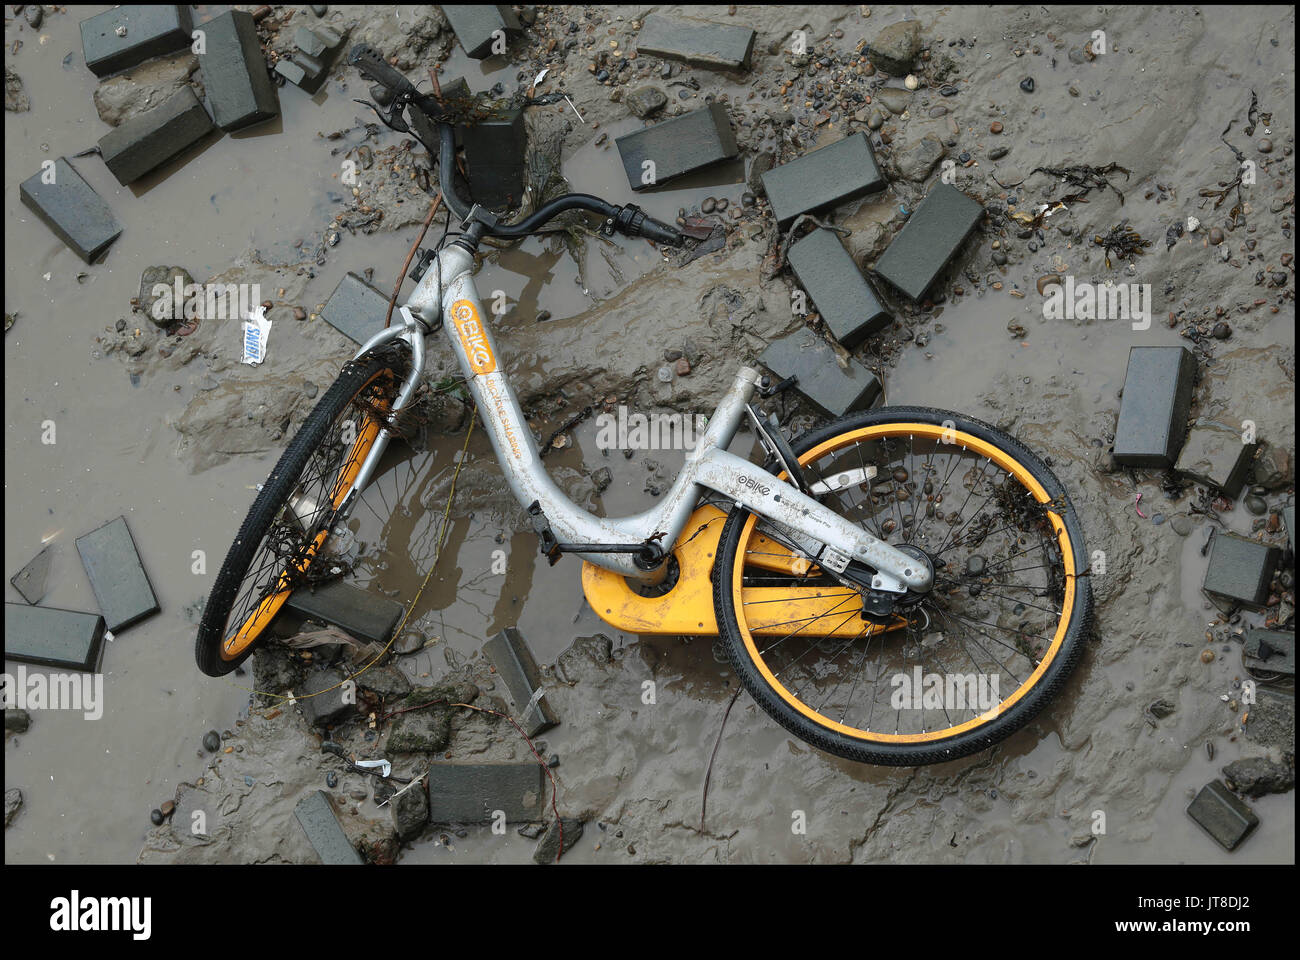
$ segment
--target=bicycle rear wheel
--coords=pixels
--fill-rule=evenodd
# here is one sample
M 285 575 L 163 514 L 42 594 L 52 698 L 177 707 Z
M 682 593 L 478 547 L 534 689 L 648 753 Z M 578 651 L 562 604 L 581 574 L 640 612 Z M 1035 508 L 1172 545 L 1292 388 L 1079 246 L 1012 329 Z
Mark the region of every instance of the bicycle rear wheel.
M 319 561 L 336 520 L 336 513 L 386 422 L 410 363 L 409 349 L 400 344 L 349 362 L 304 422 L 257 495 L 217 575 L 197 630 L 195 653 L 198 666 L 207 675 L 217 677 L 231 672 L 253 652 L 296 587 L 306 582 L 309 569 Z
M 740 680 L 762 708 L 796 736 L 830 753 L 855 761 L 892 765 L 917 765 L 954 759 L 989 747 L 1028 723 L 1061 688 L 1082 653 L 1092 611 L 1083 530 L 1061 484 L 1041 460 L 1012 437 L 973 418 L 925 407 L 890 407 L 847 417 L 794 441 L 793 450 L 812 480 L 826 480 L 874 465 L 877 475 L 860 483 L 833 483 L 821 502 L 852 522 L 930 565 L 936 574 L 932 591 L 898 598 L 892 618 L 880 623 L 863 615 L 862 595 L 785 550 L 780 533 L 743 508 L 731 511 L 719 544 L 714 593 L 719 629 Z M 816 590 L 817 606 L 793 601 Z

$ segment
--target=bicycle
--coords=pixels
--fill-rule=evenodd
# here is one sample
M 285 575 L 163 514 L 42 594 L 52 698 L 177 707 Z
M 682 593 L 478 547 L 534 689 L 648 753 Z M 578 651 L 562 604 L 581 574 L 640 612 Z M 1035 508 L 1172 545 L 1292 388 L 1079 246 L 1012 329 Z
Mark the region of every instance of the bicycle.
M 1043 461 L 1014 438 L 972 417 L 923 407 L 885 407 L 850 415 L 790 441 L 750 403 L 770 382 L 751 367 L 741 367 L 661 503 L 633 517 L 598 518 L 570 501 L 550 479 L 496 351 L 470 271 L 481 239 L 527 237 L 564 210 L 599 214 L 603 231 L 680 247 L 683 236 L 630 203 L 620 207 L 584 193 L 560 196 L 513 225 L 460 198 L 456 187 L 454 130 L 441 104 L 361 45 L 348 58 L 375 86 L 378 113 L 393 129 L 410 130 L 439 157 L 441 195 L 464 232 L 436 250 L 396 323 L 363 343 L 312 411 L 261 488 L 215 581 L 195 640 L 198 665 L 207 675 L 224 676 L 250 655 L 295 587 L 303 585 L 371 477 L 418 391 L 426 336 L 445 331 L 510 488 L 528 514 L 550 563 L 567 553 L 582 557 L 584 593 L 599 616 L 620 629 L 643 634 L 719 635 L 741 683 L 764 711 L 797 737 L 840 758 L 877 764 L 914 765 L 950 760 L 988 748 L 1030 722 L 1057 693 L 1080 658 L 1090 623 L 1092 602 L 1083 529 L 1062 485 Z M 726 450 L 747 419 L 767 457 L 756 464 Z

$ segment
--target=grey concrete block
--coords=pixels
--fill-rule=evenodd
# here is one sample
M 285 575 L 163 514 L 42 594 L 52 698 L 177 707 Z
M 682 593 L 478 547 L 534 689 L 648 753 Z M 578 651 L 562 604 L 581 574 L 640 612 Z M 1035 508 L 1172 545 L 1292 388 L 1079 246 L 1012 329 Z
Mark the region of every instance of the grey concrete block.
M 1189 816 L 1227 850 L 1233 850 L 1259 825 L 1259 819 L 1249 806 L 1233 795 L 1222 781 L 1216 779 L 1200 790 L 1187 809 Z
M 1243 443 L 1241 430 L 1228 425 L 1203 418 L 1197 420 L 1190 429 L 1176 462 L 1175 469 L 1201 483 L 1219 490 L 1227 497 L 1235 500 L 1242 491 L 1256 452 L 1260 446 L 1258 442 Z
M 852 349 L 868 337 L 891 324 L 893 318 L 880 302 L 875 292 L 859 270 L 837 235 L 831 230 L 817 229 L 791 246 L 788 252 L 788 261 L 801 286 L 811 299 L 832 335 L 847 349 Z
M 780 380 L 794 376 L 798 378 L 795 389 L 830 417 L 835 418 L 850 412 L 870 408 L 882 394 L 882 385 L 875 375 L 855 360 L 850 359 L 848 369 L 841 368 L 835 352 L 826 341 L 807 328 L 802 328 L 793 334 L 770 343 L 757 360 L 765 366 Z
M 512 700 L 518 721 L 528 736 L 533 736 L 558 724 L 559 720 L 544 693 L 536 703 L 532 703 L 533 697 L 542 686 L 541 675 L 533 655 L 521 633 L 514 627 L 499 632 L 484 645 L 483 652 L 506 686 Z
M 254 21 L 249 13 L 238 10 L 229 10 L 205 24 L 206 52 L 198 57 L 205 87 L 215 124 L 225 131 L 237 130 L 271 119 L 279 114 L 278 93 L 268 73 Z
M 1280 556 L 1279 548 L 1231 534 L 1219 532 L 1214 538 L 1203 584 L 1205 591 L 1216 596 L 1255 606 L 1262 606 L 1267 599 L 1270 582 Z
M 16 574 L 9 581 L 29 604 L 38 604 L 45 594 L 53 547 L 51 545 L 44 548 Z
M 359 640 L 382 644 L 387 643 L 403 612 L 402 605 L 388 598 L 338 580 L 311 589 L 300 588 L 292 592 L 285 604 L 286 611 L 305 619 L 311 619 L 336 626 Z
M 522 109 L 506 109 L 477 122 L 460 126 L 472 201 L 493 209 L 501 209 L 518 203 L 523 194 L 527 143 L 524 115 Z
M 186 86 L 158 106 L 126 121 L 99 140 L 100 153 L 109 170 L 122 185 L 129 184 L 164 164 L 205 137 L 215 126 L 191 87 Z
M 123 515 L 89 533 L 76 539 L 76 545 L 108 630 L 115 633 L 157 612 L 159 606 Z
M 1196 362 L 1191 353 L 1181 346 L 1163 347 L 1131 347 L 1114 443 L 1114 459 L 1121 465 L 1145 468 L 1169 468 L 1176 463 L 1186 435 L 1186 425 L 1195 379 Z
M 1244 728 L 1244 736 L 1262 746 L 1277 747 L 1281 752 L 1294 754 L 1296 723 L 1295 696 L 1293 691 L 1278 690 L 1265 685 L 1257 687 L 1257 701 L 1250 709 Z
M 442 5 L 442 9 L 466 54 L 475 59 L 482 59 L 492 55 L 492 46 L 498 30 L 504 33 L 507 42 L 521 31 L 522 27 L 512 8 L 508 5 L 481 5 L 449 4 Z
M 383 329 L 388 307 L 389 297 L 354 273 L 348 273 L 337 285 L 322 311 L 321 317 L 344 334 L 359 344 Z M 401 317 L 395 310 L 395 316 Z
M 735 157 L 739 152 L 725 106 L 718 102 L 617 138 L 616 142 L 628 181 L 633 190 L 642 190 L 663 184 L 677 177 Z M 653 183 L 643 182 L 646 161 L 653 163 Z
M 322 863 L 332 865 L 352 864 L 361 865 L 363 860 L 348 840 L 338 820 L 328 796 L 323 791 L 315 790 L 305 795 L 295 807 L 295 816 L 319 857 Z
M 149 59 L 187 47 L 191 44 L 192 19 L 189 5 L 123 5 L 80 21 L 84 58 L 88 68 L 98 76 L 103 77 L 125 70 Z
M 869 141 L 864 133 L 859 132 L 830 145 L 811 152 L 788 163 L 769 169 L 761 175 L 764 190 L 772 206 L 773 214 L 782 226 L 786 226 L 799 215 L 819 211 L 885 187 L 886 182 L 877 165 Z
M 275 72 L 296 86 L 303 87 L 306 76 L 304 67 L 289 59 L 280 59 L 275 66 Z
M 474 823 L 494 820 L 494 811 L 503 811 L 507 822 L 530 822 L 542 819 L 546 794 L 545 774 L 539 764 L 530 761 L 514 763 L 436 763 L 431 767 L 428 784 L 430 804 L 430 821 L 434 823 Z
M 98 663 L 105 626 L 103 617 L 95 614 L 17 603 L 5 603 L 5 659 L 78 670 L 93 670 Z
M 920 301 L 942 271 L 957 254 L 983 215 L 982 205 L 951 185 L 941 183 L 936 185 L 919 205 L 876 264 L 875 273 L 914 300 Z
M 756 33 L 749 27 L 716 23 L 699 19 L 674 17 L 656 13 L 646 16 L 636 39 L 636 49 L 639 56 L 647 54 L 667 59 L 682 61 L 699 66 L 732 70 L 749 69 Z
M 345 680 L 344 675 L 335 670 L 318 670 L 308 675 L 297 692 L 306 720 L 316 726 L 333 726 L 357 711 L 355 686 L 347 687 L 339 685 Z M 344 691 L 351 689 L 351 694 Z
M 77 172 L 65 157 L 58 157 L 53 168 L 54 183 L 44 183 L 45 171 L 35 174 L 20 185 L 20 200 L 30 209 L 68 246 L 87 263 L 92 263 L 116 240 L 122 230 L 108 205 Z
M 324 39 L 316 33 L 313 29 L 306 26 L 298 26 L 294 33 L 294 43 L 298 50 L 314 58 L 320 59 L 329 48 Z
M 1274 673 L 1278 673 L 1295 676 L 1295 632 L 1289 632 L 1252 628 L 1248 628 L 1243 639 L 1243 661 L 1248 668 Z

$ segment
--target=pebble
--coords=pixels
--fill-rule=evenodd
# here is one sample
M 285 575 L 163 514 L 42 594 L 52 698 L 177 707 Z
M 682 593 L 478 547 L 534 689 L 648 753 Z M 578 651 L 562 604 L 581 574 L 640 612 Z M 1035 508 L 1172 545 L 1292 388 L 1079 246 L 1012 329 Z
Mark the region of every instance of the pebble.
M 1019 84 L 1021 90 L 1026 93 L 1033 93 L 1035 88 L 1035 83 L 1032 77 L 1026 77 Z
M 999 121 L 994 121 L 990 126 L 990 132 L 993 134 L 1001 134 L 1005 126 Z
M 175 809 L 175 802 L 169 800 L 162 803 L 159 808 L 164 817 L 170 817 L 173 813 Z
M 1261 516 L 1266 513 L 1268 509 L 1267 504 L 1263 498 L 1253 494 L 1246 497 L 1244 503 L 1245 508 L 1252 514 L 1257 516 Z
M 293 309 L 293 316 L 296 321 L 305 321 L 307 318 L 307 313 L 305 309 L 299 306 L 295 306 Z
M 675 371 L 678 376 L 687 376 L 691 371 L 691 366 L 688 360 L 684 357 L 677 359 L 675 366 Z
M 660 367 L 657 372 L 657 376 L 660 381 L 664 383 L 671 383 L 674 378 L 673 369 L 666 365 Z
M 164 822 L 164 817 L 162 813 L 158 808 L 151 811 L 150 816 L 151 821 L 155 826 L 160 825 Z
M 337 787 L 338 777 L 336 771 L 329 771 L 326 776 L 326 781 L 327 787 L 332 788 Z
M 42 5 L 37 4 L 26 6 L 25 13 L 25 17 L 28 24 L 32 29 L 37 29 L 42 25 L 44 13 Z
M 221 738 L 217 731 L 212 730 L 205 734 L 202 742 L 204 749 L 211 753 L 215 753 L 220 749 L 221 743 Z
M 1180 514 L 1174 516 L 1170 521 L 1170 525 L 1174 532 L 1180 536 L 1186 536 L 1190 534 L 1192 527 L 1191 519 L 1186 515 Z
M 989 156 L 990 160 L 995 161 L 1005 157 L 1010 152 L 1008 147 L 997 147 L 989 152 Z
M 1218 245 L 1222 243 L 1224 239 L 1224 233 L 1222 229 L 1218 227 L 1213 227 L 1209 233 L 1209 242 L 1213 245 Z
M 904 84 L 907 89 L 912 90 L 916 90 L 919 86 L 919 79 L 914 75 L 909 74 L 905 79 Z
M 1214 652 L 1209 649 L 1205 649 L 1200 656 L 1201 662 L 1208 664 L 1212 662 L 1215 658 Z
M 118 333 L 125 331 L 127 325 L 125 319 L 118 319 L 115 325 L 115 329 Z
M 1264 138 L 1258 141 L 1257 146 L 1258 152 L 1266 154 L 1271 153 L 1273 149 L 1273 144 L 1270 138 Z
M 716 198 L 710 197 L 706 197 L 701 204 L 701 212 L 705 214 L 712 214 L 717 208 L 718 202 Z
M 318 387 L 314 382 L 306 381 L 303 386 L 304 395 L 310 399 L 316 397 L 319 391 Z
M 1226 340 L 1231 336 L 1232 332 L 1231 326 L 1225 321 L 1219 321 L 1212 329 L 1211 334 L 1215 339 L 1222 340 Z

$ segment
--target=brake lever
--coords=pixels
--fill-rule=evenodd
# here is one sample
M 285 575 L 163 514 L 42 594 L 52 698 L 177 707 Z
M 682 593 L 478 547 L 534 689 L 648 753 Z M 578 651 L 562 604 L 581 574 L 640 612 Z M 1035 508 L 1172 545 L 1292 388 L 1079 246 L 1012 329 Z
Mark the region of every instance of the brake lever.
M 410 128 L 403 115 L 404 101 L 399 97 L 385 110 L 371 101 L 354 99 L 354 102 L 368 107 L 374 111 L 384 125 L 395 131 L 405 133 L 410 132 Z

